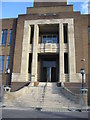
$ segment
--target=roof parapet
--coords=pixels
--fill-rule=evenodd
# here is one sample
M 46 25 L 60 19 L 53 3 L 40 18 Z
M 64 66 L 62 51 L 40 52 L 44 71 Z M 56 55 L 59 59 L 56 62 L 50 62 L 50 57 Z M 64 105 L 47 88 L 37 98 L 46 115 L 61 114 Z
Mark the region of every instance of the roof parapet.
M 49 7 L 58 6 L 67 5 L 67 0 L 34 0 L 34 7 Z

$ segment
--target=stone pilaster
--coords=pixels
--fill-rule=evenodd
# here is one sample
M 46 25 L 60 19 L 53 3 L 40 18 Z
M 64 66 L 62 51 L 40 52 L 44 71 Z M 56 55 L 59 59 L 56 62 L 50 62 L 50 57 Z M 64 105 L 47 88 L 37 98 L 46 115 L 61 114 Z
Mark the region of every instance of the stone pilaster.
M 31 30 L 31 26 L 29 25 L 25 22 L 24 27 L 23 43 L 22 44 L 22 51 L 21 64 L 21 68 L 20 73 L 12 73 L 12 82 L 23 82 L 28 81 L 28 67 L 29 53 L 29 46 L 30 42 Z
M 75 46 L 74 33 L 74 21 L 72 18 L 69 23 L 68 21 L 68 42 L 69 56 L 69 82 L 74 82 L 74 80 L 76 76 L 75 77 L 76 71 L 76 66 L 75 53 Z
M 34 26 L 34 33 L 33 46 L 32 60 L 32 67 L 31 78 L 31 82 L 36 82 L 37 80 L 37 72 L 38 58 L 38 45 L 39 31 L 39 27 L 36 23 Z
M 64 78 L 63 80 L 64 76 L 64 49 L 63 36 L 63 23 L 60 23 L 59 26 L 59 82 L 64 82 Z
M 23 44 L 22 43 L 21 74 L 20 75 L 21 76 L 21 79 L 22 77 L 25 77 L 24 79 L 25 79 L 25 81 L 28 81 L 28 60 L 29 60 L 29 44 L 30 44 L 30 36 L 31 36 L 31 26 L 29 26 L 29 25 L 25 24 L 25 26 L 24 26 L 24 36 L 23 36 Z M 22 80 L 22 79 L 21 80 Z

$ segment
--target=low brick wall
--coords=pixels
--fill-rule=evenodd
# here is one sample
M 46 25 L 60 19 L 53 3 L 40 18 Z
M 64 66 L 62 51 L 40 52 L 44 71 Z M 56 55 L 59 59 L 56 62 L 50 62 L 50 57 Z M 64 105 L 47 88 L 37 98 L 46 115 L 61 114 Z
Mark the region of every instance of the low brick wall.
M 28 86 L 30 82 L 12 82 L 11 85 L 11 92 L 15 92 L 15 91 L 19 90 L 25 86 Z
M 64 86 L 69 89 L 72 93 L 79 94 L 80 94 L 80 90 L 82 85 L 81 83 L 75 83 L 67 82 L 63 84 L 65 85 Z M 83 85 L 86 87 L 86 84 Z
M 80 94 L 75 94 L 70 91 L 70 90 L 65 87 L 61 87 L 61 91 L 63 95 L 72 101 L 73 101 L 78 104 L 79 104 L 80 100 Z
M 2 85 L 6 85 L 7 74 L 3 73 L 2 76 Z

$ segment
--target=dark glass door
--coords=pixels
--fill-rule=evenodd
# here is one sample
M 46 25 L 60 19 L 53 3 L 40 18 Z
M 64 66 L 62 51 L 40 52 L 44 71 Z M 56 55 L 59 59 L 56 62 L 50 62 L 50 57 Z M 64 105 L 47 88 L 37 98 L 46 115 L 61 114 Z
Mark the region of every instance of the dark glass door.
M 47 67 L 47 82 L 51 82 L 51 67 Z
M 45 67 L 43 67 L 43 73 L 42 82 L 46 82 L 47 80 L 47 68 Z
M 52 67 L 51 72 L 51 82 L 56 82 L 56 68 L 54 67 Z
M 43 72 L 42 73 L 43 77 L 42 81 L 45 82 L 56 82 L 56 61 L 44 61 L 43 64 Z

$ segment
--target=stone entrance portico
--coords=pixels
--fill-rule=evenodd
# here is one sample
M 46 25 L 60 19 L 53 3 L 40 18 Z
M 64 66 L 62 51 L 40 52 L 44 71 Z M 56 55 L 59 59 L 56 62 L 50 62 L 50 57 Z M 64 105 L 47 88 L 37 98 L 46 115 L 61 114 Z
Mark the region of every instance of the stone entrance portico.
M 26 20 L 24 24 L 24 30 L 23 37 L 22 50 L 21 67 L 21 72 L 19 73 L 13 73 L 12 76 L 12 80 L 13 82 L 17 81 L 22 82 L 28 81 L 30 80 L 33 84 L 33 82 L 37 82 L 38 78 L 38 54 L 43 54 L 47 53 L 48 55 L 51 54 L 58 54 L 59 56 L 59 82 L 81 82 L 81 77 L 80 73 L 76 73 L 76 66 L 75 51 L 75 47 L 74 30 L 74 20 L 73 18 L 71 19 L 51 19 L 42 20 Z M 59 28 L 59 43 L 45 43 L 47 44 L 40 43 L 40 44 L 38 43 L 39 37 L 39 31 L 40 25 L 46 25 L 44 24 L 49 25 L 58 24 Z M 68 62 L 69 70 L 68 74 L 65 74 L 64 71 L 64 53 L 68 53 Z M 63 28 L 63 24 L 68 24 L 68 43 L 64 43 Z M 29 78 L 28 71 L 29 53 L 33 54 L 32 55 L 32 59 L 31 72 L 31 74 Z M 32 44 L 30 44 L 31 32 L 31 26 L 34 26 L 34 35 Z

